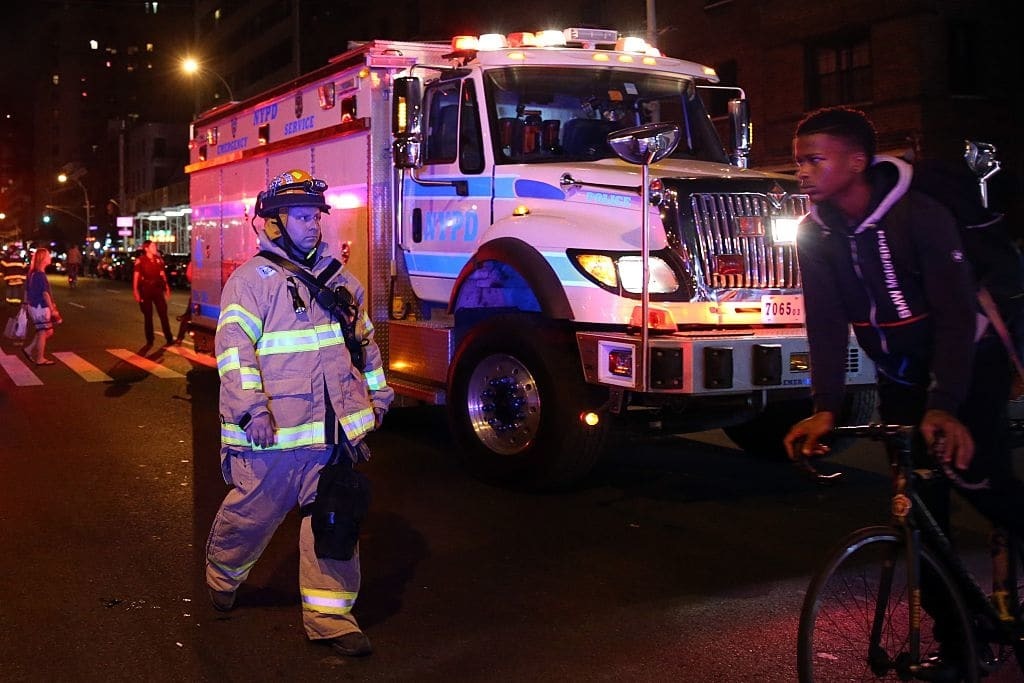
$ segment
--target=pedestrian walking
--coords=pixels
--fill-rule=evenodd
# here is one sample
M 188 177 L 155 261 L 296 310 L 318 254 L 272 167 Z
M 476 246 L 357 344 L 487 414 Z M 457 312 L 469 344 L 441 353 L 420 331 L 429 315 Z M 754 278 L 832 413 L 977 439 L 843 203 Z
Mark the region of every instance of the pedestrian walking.
M 373 648 L 351 612 L 360 591 L 361 574 L 357 532 L 347 547 L 335 552 L 327 529 L 314 523 L 330 500 L 341 505 L 327 514 L 339 529 L 363 515 L 353 490 L 335 489 L 327 497 L 321 475 L 326 465 L 349 470 L 370 456 L 363 439 L 380 424 L 395 394 L 385 382 L 381 354 L 373 338 L 373 326 L 365 309 L 365 290 L 322 241 L 321 215 L 330 212 L 325 200 L 326 183 L 298 170 L 276 176 L 258 197 L 254 214 L 263 219 L 259 241 L 264 250 L 234 270 L 224 285 L 215 342 L 220 380 L 221 469 L 230 488 L 215 517 L 206 546 L 206 580 L 213 607 L 224 612 L 234 608 L 238 591 L 282 520 L 298 506 L 303 511 L 299 532 L 299 578 L 303 626 L 308 639 L 329 644 L 335 652 L 347 656 L 369 655 Z M 348 293 L 353 306 L 325 305 L 323 296 L 314 299 L 303 277 L 317 278 L 337 303 Z
M 52 260 L 51 252 L 46 248 L 40 247 L 34 252 L 26 284 L 26 297 L 25 304 L 28 308 L 30 320 L 33 324 L 36 333 L 31 341 L 23 347 L 22 352 L 30 360 L 38 366 L 52 365 L 56 362 L 45 357 L 46 342 L 54 333 L 54 325 L 62 323 L 62 318 L 57 308 L 45 270 Z
M 144 331 L 147 345 L 151 346 L 154 342 L 153 308 L 156 309 L 167 345 L 173 344 L 174 339 L 168 316 L 168 300 L 172 292 L 166 276 L 164 260 L 158 251 L 156 243 L 151 240 L 144 240 L 142 252 L 135 261 L 133 272 L 133 286 L 134 296 L 144 317 Z

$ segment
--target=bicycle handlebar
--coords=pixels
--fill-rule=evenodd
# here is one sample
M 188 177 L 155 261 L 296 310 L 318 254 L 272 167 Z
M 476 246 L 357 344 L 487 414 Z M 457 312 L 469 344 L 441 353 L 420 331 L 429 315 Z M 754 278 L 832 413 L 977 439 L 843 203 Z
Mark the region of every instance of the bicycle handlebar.
M 865 438 L 893 443 L 899 443 L 905 447 L 909 447 L 910 441 L 917 428 L 917 426 L 879 423 L 837 426 L 831 430 L 831 437 L 848 436 L 858 438 Z M 836 472 L 825 474 L 819 471 L 811 462 L 811 458 L 802 454 L 798 448 L 795 464 L 820 484 L 832 484 L 842 476 L 842 472 Z
M 833 428 L 832 433 L 836 436 L 851 436 L 886 441 L 910 437 L 918 427 L 908 425 L 871 423 L 861 425 L 839 426 Z

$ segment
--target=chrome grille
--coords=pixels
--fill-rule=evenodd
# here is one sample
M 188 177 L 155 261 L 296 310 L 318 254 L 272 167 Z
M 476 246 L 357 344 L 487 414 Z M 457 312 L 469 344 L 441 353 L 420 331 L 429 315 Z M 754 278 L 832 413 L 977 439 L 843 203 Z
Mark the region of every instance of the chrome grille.
M 698 256 L 707 284 L 715 288 L 798 288 L 801 282 L 794 243 L 774 245 L 769 217 L 798 218 L 808 212 L 808 198 L 804 195 L 787 195 L 778 210 L 773 208 L 768 195 L 759 193 L 695 193 L 690 196 L 696 231 Z

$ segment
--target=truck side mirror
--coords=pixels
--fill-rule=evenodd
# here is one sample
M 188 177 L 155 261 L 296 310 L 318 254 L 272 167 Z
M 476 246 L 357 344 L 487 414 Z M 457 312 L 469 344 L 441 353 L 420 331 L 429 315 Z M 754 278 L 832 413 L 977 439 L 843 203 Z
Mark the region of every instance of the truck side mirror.
M 655 163 L 671 153 L 677 147 L 681 134 L 679 126 L 675 124 L 665 123 L 655 123 L 614 131 L 607 136 L 607 143 L 620 158 L 630 163 L 641 165 L 647 165 Z
M 729 100 L 728 107 L 732 136 L 732 164 L 744 169 L 748 167 L 748 159 L 752 142 L 752 128 L 750 120 L 750 113 L 748 100 L 739 98 Z
M 979 141 L 965 140 L 965 146 L 964 159 L 970 169 L 978 178 L 981 200 L 984 207 L 988 209 L 988 201 L 987 180 L 1001 170 L 1001 163 L 995 158 L 996 150 L 995 145 Z
M 422 85 L 420 79 L 415 77 L 400 77 L 394 79 L 392 105 L 393 158 L 396 168 L 403 169 L 419 168 L 422 164 L 421 151 Z

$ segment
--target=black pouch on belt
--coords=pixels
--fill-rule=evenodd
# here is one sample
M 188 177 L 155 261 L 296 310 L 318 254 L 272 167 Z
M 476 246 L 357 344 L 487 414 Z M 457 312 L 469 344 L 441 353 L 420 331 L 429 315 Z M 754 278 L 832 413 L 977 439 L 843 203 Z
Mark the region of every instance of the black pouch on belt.
M 322 559 L 351 560 L 358 542 L 360 527 L 368 512 L 370 501 L 370 482 L 365 475 L 354 468 L 352 458 L 348 452 L 352 447 L 347 445 L 337 449 L 331 461 L 321 469 L 315 501 L 301 508 L 302 516 L 310 515 L 316 556 Z

